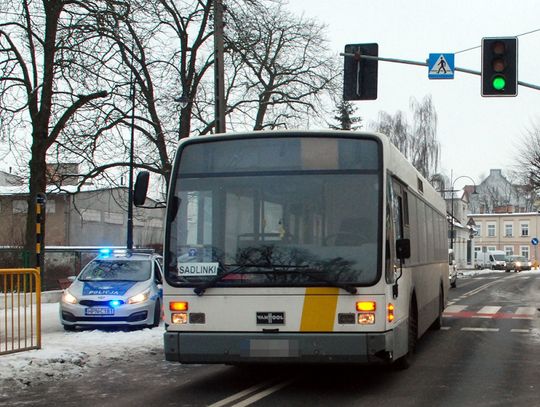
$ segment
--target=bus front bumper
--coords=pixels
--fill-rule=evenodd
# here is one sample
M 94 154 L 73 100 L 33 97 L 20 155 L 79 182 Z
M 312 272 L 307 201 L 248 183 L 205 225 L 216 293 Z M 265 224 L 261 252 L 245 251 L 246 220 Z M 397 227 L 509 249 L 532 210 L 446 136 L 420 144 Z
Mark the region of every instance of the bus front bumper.
M 405 329 L 395 329 L 391 331 L 372 333 L 261 333 L 181 332 L 169 331 L 164 334 L 165 355 L 167 361 L 202 364 L 206 363 L 225 364 L 260 363 L 390 363 L 406 353 L 406 338 L 407 330 L 405 325 Z

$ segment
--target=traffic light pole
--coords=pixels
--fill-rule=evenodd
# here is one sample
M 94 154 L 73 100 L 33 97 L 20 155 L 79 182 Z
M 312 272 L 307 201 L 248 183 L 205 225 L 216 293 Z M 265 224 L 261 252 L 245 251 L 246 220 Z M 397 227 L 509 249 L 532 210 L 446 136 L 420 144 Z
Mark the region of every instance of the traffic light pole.
M 378 57 L 366 55 L 359 55 L 361 59 L 375 60 L 379 61 L 404 64 L 422 66 L 428 67 L 429 66 L 427 62 L 423 62 L 407 60 L 391 58 Z M 455 67 L 453 71 L 461 72 L 481 76 L 481 72 L 468 69 L 464 68 Z M 540 90 L 540 86 L 521 81 L 518 81 L 518 85 L 536 90 Z M 351 53 L 340 53 L 341 56 L 350 57 L 359 57 Z

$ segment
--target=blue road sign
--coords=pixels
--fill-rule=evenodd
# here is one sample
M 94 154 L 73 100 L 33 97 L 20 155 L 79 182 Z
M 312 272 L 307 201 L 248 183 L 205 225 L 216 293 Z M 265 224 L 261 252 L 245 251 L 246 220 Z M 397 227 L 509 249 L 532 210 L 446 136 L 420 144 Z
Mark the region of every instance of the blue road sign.
M 531 242 L 534 246 L 538 245 L 539 241 L 538 238 L 534 237 L 536 238 L 532 238 L 531 241 Z
M 430 79 L 453 79 L 455 66 L 454 59 L 454 54 L 446 53 L 429 53 L 428 68 L 429 66 L 428 77 Z

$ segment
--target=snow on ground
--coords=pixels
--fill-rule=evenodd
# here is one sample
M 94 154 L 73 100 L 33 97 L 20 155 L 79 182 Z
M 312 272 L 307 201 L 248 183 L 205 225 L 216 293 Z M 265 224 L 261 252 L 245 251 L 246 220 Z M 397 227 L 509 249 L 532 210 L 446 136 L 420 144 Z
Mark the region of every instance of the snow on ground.
M 503 270 L 493 270 L 489 269 L 485 268 L 487 269 L 479 269 L 481 270 L 473 269 L 462 269 L 458 270 L 458 276 L 467 278 L 468 277 L 474 277 L 479 275 L 497 273 L 504 273 L 507 271 Z M 533 270 L 529 270 L 520 272 L 526 274 L 531 273 L 536 274 L 534 273 L 539 273 L 539 269 L 531 269 Z M 508 272 L 508 274 L 512 273 L 513 274 L 515 272 Z
M 21 387 L 31 386 L 48 381 L 81 376 L 88 369 L 95 366 L 109 365 L 116 360 L 132 357 L 138 353 L 162 352 L 163 344 L 163 326 L 152 329 L 147 328 L 133 331 L 121 330 L 85 330 L 73 332 L 65 332 L 60 324 L 58 313 L 59 303 L 42 304 L 42 349 L 22 352 L 0 356 L 0 392 L 5 392 L 10 386 L 15 385 Z

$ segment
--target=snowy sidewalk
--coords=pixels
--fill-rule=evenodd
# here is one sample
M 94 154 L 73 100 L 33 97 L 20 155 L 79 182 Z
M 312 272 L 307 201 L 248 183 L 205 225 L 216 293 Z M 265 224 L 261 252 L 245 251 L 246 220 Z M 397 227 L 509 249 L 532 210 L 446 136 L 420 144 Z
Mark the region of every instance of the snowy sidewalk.
M 95 366 L 110 365 L 114 360 L 130 358 L 136 358 L 138 353 L 145 354 L 153 351 L 162 353 L 163 343 L 163 326 L 152 329 L 143 329 L 134 331 L 104 330 L 91 330 L 71 332 L 65 332 L 59 321 L 58 311 L 59 303 L 42 304 L 42 349 L 0 356 L 0 394 L 4 395 L 8 392 L 13 391 L 13 386 L 22 387 L 30 386 L 53 380 L 59 380 L 84 374 L 85 370 Z

